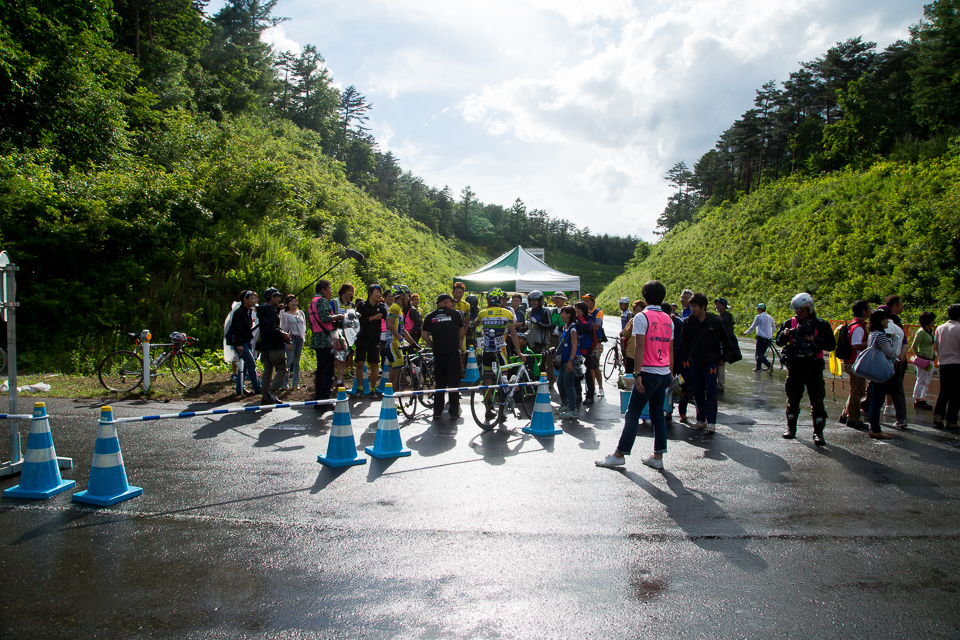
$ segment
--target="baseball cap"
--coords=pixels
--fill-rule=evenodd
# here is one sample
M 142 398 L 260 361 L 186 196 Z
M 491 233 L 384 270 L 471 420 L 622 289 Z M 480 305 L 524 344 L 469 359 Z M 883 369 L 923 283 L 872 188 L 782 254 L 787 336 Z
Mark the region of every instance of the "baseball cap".
M 759 310 L 765 311 L 766 309 L 766 304 L 761 302 L 756 305 L 756 308 L 761 309 Z
M 716 298 L 714 301 L 715 303 L 719 302 L 721 304 L 726 308 L 730 308 L 730 305 L 726 299 L 721 297 L 720 298 Z

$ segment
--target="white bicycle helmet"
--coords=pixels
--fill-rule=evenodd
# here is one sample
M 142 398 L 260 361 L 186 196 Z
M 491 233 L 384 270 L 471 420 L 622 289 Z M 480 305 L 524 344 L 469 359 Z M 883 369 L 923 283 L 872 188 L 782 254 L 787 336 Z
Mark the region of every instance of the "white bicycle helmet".
M 630 304 L 630 300 L 628 297 L 624 296 L 618 299 L 618 304 Z
M 805 307 L 812 313 L 814 312 L 814 301 L 812 297 L 809 293 L 803 292 L 794 296 L 791 302 L 791 306 L 795 311 Z

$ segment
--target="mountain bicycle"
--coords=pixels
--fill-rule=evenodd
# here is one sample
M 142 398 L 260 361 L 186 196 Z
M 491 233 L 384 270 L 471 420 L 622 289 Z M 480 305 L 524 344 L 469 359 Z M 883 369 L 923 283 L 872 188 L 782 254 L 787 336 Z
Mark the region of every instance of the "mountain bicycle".
M 195 345 L 198 340 L 179 332 L 175 332 L 170 335 L 171 343 L 150 344 L 151 360 L 151 387 L 164 391 L 172 390 L 191 391 L 198 389 L 202 383 L 202 372 L 196 360 L 184 351 L 185 347 Z M 101 383 L 108 390 L 118 392 L 129 392 L 142 383 L 143 373 L 143 359 L 137 351 L 121 350 L 107 355 L 100 364 L 98 370 L 98 376 Z M 128 333 L 135 341 L 137 347 L 141 346 L 141 333 Z M 160 354 L 154 358 L 154 349 Z
M 609 350 L 604 360 L 603 370 L 604 378 L 609 381 L 616 375 L 617 380 L 624 374 L 624 361 L 621 349 L 621 341 L 618 339 L 614 341 L 613 348 Z
M 492 430 L 496 425 L 504 423 L 508 416 L 520 418 L 520 410 L 528 418 L 532 419 L 537 395 L 537 388 L 533 385 L 512 387 L 500 386 L 515 383 L 525 383 L 534 382 L 526 365 L 517 357 L 513 357 L 508 364 L 498 367 L 496 372 L 487 372 L 482 375 L 478 383 L 479 389 L 471 393 L 471 412 L 476 423 L 484 430 Z M 527 358 L 539 363 L 541 354 L 526 354 Z

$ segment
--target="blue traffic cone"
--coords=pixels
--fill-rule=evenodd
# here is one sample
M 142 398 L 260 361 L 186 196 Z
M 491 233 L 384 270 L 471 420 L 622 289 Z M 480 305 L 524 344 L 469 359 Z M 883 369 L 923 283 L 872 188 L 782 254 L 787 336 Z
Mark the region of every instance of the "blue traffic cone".
M 478 382 L 480 378 L 474 347 L 471 347 L 468 352 L 466 370 L 463 382 L 466 384 L 472 384 Z
M 74 494 L 73 501 L 102 506 L 109 506 L 143 494 L 143 489 L 139 487 L 129 486 L 120 448 L 111 406 L 104 406 L 101 410 L 98 432 L 87 490 Z
M 536 399 L 531 425 L 522 429 L 523 432 L 536 436 L 545 436 L 556 435 L 564 432 L 560 429 L 556 428 L 549 393 L 549 388 L 546 376 L 541 376 Z
M 357 368 L 354 380 L 353 386 L 350 392 L 351 397 L 360 395 L 361 381 L 362 378 L 362 387 L 364 395 L 369 395 L 370 391 L 369 379 L 367 375 L 367 366 L 364 361 L 361 368 Z
M 338 391 L 337 401 L 326 456 L 318 456 L 317 461 L 330 467 L 335 468 L 347 466 L 365 464 L 367 460 L 359 456 L 357 450 L 352 428 L 351 419 L 345 389 L 341 387 Z
M 376 389 L 379 394 L 385 394 L 385 386 L 389 377 L 390 370 L 388 365 L 385 363 L 383 363 L 380 379 Z
M 72 480 L 62 480 L 44 402 L 35 402 L 21 474 L 20 484 L 3 491 L 3 497 L 10 498 L 45 499 L 76 486 L 76 482 Z
M 374 446 L 365 448 L 366 454 L 379 459 L 410 456 L 412 451 L 404 448 L 400 437 L 395 400 L 391 383 L 386 383 Z

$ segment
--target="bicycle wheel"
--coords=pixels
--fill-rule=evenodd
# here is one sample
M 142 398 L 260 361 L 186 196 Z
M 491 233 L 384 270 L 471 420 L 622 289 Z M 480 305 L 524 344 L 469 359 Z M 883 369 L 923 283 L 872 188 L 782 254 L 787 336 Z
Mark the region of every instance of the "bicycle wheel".
M 604 378 L 609 381 L 616 373 L 618 378 L 619 376 L 622 364 L 620 357 L 620 351 L 618 347 L 610 350 L 605 358 L 603 370 Z
M 422 361 L 419 377 L 419 388 L 425 390 L 435 389 L 436 385 L 432 367 L 433 366 L 425 361 Z M 425 393 L 418 397 L 420 401 L 425 408 L 433 408 L 436 396 L 432 393 Z
M 139 354 L 132 351 L 116 351 L 104 358 L 98 369 L 98 376 L 101 383 L 108 390 L 119 392 L 128 392 L 140 385 L 143 377 L 143 362 Z
M 398 392 L 411 391 L 418 391 L 419 387 L 418 380 L 411 375 L 411 371 L 407 368 L 402 368 L 398 382 Z M 412 395 L 410 396 L 402 396 L 396 399 L 399 408 L 403 415 L 411 419 L 415 416 L 417 404 L 417 396 Z
M 514 392 L 515 402 L 522 406 L 526 418 L 532 419 L 536 402 L 537 395 L 539 386 L 533 385 L 517 387 Z M 517 382 L 531 382 L 529 375 L 523 374 Z
M 503 390 L 496 388 L 478 390 L 471 393 L 471 413 L 478 426 L 485 430 L 492 430 L 503 418 L 503 409 L 505 394 Z M 498 379 L 493 373 L 487 373 L 480 377 L 478 386 L 493 386 L 498 384 Z
M 174 379 L 184 388 L 189 391 L 197 390 L 202 383 L 202 371 L 196 360 L 188 354 L 182 352 L 171 356 L 168 362 L 173 374 Z

